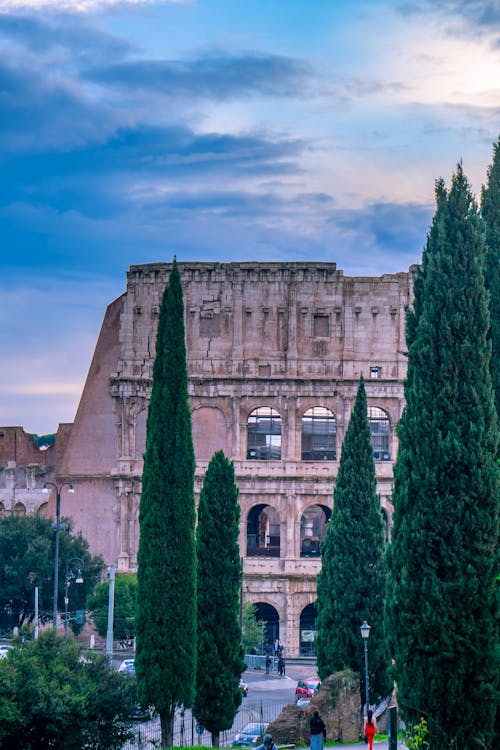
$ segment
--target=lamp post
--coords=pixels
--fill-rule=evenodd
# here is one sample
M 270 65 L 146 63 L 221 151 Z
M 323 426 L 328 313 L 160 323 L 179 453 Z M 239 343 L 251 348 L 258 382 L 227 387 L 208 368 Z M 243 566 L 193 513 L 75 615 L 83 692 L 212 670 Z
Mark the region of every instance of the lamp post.
M 55 488 L 56 492 L 56 519 L 55 524 L 52 525 L 55 531 L 55 543 L 54 566 L 54 578 L 53 601 L 53 626 L 55 630 L 57 627 L 57 612 L 58 590 L 59 547 L 59 532 L 62 526 L 60 523 L 60 501 L 61 491 L 64 486 L 67 486 L 70 493 L 74 493 L 75 491 L 72 484 L 68 482 L 64 482 L 58 486 L 55 482 L 44 482 L 42 492 L 47 493 L 49 492 L 49 486 Z
M 360 627 L 360 628 L 364 646 L 365 676 L 365 714 L 366 716 L 369 706 L 369 684 L 368 661 L 368 641 L 370 634 L 371 628 L 365 619 Z
M 73 580 L 77 584 L 81 584 L 85 581 L 82 576 L 82 569 L 84 565 L 83 561 L 78 557 L 74 557 L 67 561 L 65 579 L 65 594 L 64 601 L 65 607 L 64 630 L 65 639 L 67 638 L 68 618 L 69 590 L 70 585 Z M 76 576 L 70 569 L 74 560 L 81 564 L 77 570 Z

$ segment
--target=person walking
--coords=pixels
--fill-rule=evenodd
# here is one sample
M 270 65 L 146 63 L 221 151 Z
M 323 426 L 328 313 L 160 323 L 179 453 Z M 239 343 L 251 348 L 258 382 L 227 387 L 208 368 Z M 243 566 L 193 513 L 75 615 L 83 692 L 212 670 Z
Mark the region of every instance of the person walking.
M 271 656 L 269 655 L 270 654 L 266 655 L 265 663 L 266 671 L 266 675 L 269 675 L 272 662 Z
M 364 726 L 364 734 L 368 743 L 369 750 L 373 750 L 373 741 L 375 733 L 377 728 L 376 724 L 376 720 L 371 709 L 367 713 Z
M 326 738 L 326 726 L 318 711 L 315 710 L 310 720 L 310 750 L 323 750 L 323 745 Z

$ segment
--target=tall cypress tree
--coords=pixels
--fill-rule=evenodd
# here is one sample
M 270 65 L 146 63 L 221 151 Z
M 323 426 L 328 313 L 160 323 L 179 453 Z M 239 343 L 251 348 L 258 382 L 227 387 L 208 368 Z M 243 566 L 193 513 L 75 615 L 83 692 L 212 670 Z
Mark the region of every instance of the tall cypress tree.
M 318 672 L 321 679 L 344 668 L 350 668 L 360 673 L 362 704 L 365 700 L 364 653 L 360 630 L 363 621 L 367 620 L 371 627 L 369 651 L 370 703 L 389 693 L 383 617 L 385 585 L 385 549 L 380 501 L 376 493 L 376 478 L 364 380 L 361 376 L 356 399 L 343 445 L 334 494 L 334 507 L 322 545 L 322 566 L 317 583 L 317 620 L 318 632 L 316 648 Z
M 160 310 L 153 375 L 153 383 L 147 423 L 147 435 L 140 508 L 140 540 L 138 552 L 136 631 L 136 670 L 140 697 L 144 704 L 154 704 L 160 716 L 163 747 L 172 747 L 174 711 L 177 705 L 192 705 L 196 675 L 196 578 L 194 476 L 195 463 L 189 410 L 182 285 L 175 258 Z
M 242 698 L 238 682 L 245 667 L 243 656 L 239 618 L 241 575 L 240 551 L 238 542 L 240 510 L 238 502 L 238 489 L 235 483 L 233 466 L 221 450 L 212 457 L 206 472 L 198 506 L 198 523 L 196 532 L 198 576 L 198 652 L 196 697 L 194 712 L 198 722 L 212 732 L 212 746 L 219 746 L 219 732 L 231 727 Z
M 485 278 L 486 286 L 490 294 L 490 306 L 492 353 L 490 366 L 496 402 L 497 414 L 500 414 L 500 137 L 494 147 L 493 160 L 488 171 L 488 178 L 487 185 L 482 189 L 481 204 L 481 213 L 484 221 L 486 233 L 486 269 Z
M 407 324 L 408 375 L 405 387 L 406 406 L 398 427 L 399 450 L 394 473 L 394 523 L 389 558 L 390 572 L 387 599 L 387 617 L 391 654 L 395 660 L 399 705 L 408 724 L 415 725 L 422 715 L 427 721 L 433 749 L 491 747 L 495 706 L 496 663 L 495 658 L 495 556 L 498 537 L 498 477 L 495 462 L 498 434 L 490 374 L 489 313 L 483 274 L 484 246 L 478 211 L 460 164 L 448 192 L 441 179 L 436 186 L 437 207 L 423 256 L 422 269 L 416 281 L 414 307 Z

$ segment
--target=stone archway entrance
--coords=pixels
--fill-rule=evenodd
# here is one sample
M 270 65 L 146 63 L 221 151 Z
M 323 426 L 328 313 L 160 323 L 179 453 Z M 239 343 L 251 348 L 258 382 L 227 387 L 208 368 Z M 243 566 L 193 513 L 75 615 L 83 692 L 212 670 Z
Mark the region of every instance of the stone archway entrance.
M 259 602 L 255 604 L 256 609 L 255 614 L 256 620 L 263 622 L 264 624 L 263 630 L 264 650 L 271 651 L 272 645 L 275 640 L 280 638 L 280 630 L 279 615 L 276 609 L 268 603 Z
M 316 623 L 317 610 L 313 604 L 308 604 L 302 611 L 300 618 L 300 656 L 315 656 L 315 641 L 317 632 Z

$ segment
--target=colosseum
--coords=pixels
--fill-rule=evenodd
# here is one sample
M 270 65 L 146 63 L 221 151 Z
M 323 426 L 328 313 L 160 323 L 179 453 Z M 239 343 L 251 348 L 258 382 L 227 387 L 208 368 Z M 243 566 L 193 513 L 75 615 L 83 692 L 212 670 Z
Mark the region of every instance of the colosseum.
M 183 284 L 192 426 L 197 463 L 195 489 L 198 496 L 210 457 L 220 448 L 233 461 L 241 506 L 240 543 L 243 571 L 243 598 L 257 605 L 258 616 L 268 622 L 268 638 L 280 637 L 289 657 L 314 653 L 316 578 L 320 566 L 319 545 L 333 506 L 333 492 L 340 453 L 361 374 L 365 377 L 378 489 L 388 539 L 391 526 L 392 465 L 398 447 L 394 429 L 403 408 L 403 382 L 406 374 L 404 309 L 411 299 L 413 270 L 379 277 L 348 277 L 332 263 L 234 263 L 179 262 Z M 61 489 L 61 515 L 73 518 L 74 529 L 82 532 L 93 553 L 99 553 L 119 571 L 135 571 L 139 531 L 138 516 L 145 435 L 159 307 L 171 267 L 167 262 L 133 266 L 128 270 L 126 292 L 108 305 L 74 423 L 59 425 L 55 444 L 43 452 L 21 427 L 0 427 L 0 513 L 41 512 L 54 517 L 55 498 L 42 493 L 44 482 L 73 483 L 75 495 Z

